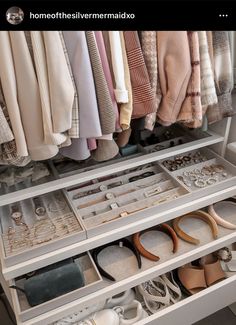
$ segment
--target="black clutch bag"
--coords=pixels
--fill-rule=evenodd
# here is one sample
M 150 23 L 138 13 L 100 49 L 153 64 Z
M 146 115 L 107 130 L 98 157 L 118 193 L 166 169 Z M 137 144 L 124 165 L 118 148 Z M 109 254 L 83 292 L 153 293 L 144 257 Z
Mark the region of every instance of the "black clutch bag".
M 19 290 L 24 292 L 27 298 L 29 305 L 33 307 L 40 304 L 77 289 L 85 285 L 85 281 L 83 273 L 79 265 L 72 260 L 74 259 L 69 259 L 54 264 L 36 271 L 36 273 L 26 279 L 24 283 L 24 288 L 19 288 L 15 286 L 11 287 Z

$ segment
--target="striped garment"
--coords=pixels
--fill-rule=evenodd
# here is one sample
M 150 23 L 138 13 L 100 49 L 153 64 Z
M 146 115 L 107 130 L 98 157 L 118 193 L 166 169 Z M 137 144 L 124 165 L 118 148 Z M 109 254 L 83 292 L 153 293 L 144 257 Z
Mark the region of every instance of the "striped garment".
M 125 42 L 124 38 L 123 31 L 120 31 L 120 37 L 121 43 L 122 53 L 124 68 L 125 85 L 128 92 L 128 102 L 126 103 L 120 103 L 119 107 L 120 111 L 120 124 L 122 129 L 125 130 L 129 129 L 130 125 L 133 108 L 133 104 L 132 87 L 130 77 L 130 73 L 128 63 L 127 55 L 125 46 Z
M 59 33 L 63 48 L 68 68 L 70 74 L 74 89 L 74 99 L 72 109 L 72 122 L 71 127 L 68 131 L 68 136 L 69 134 L 70 138 L 79 138 L 79 110 L 78 95 L 77 91 L 73 74 L 69 58 L 67 49 L 65 43 L 63 35 L 64 34 L 60 31 Z
M 133 101 L 133 107 L 132 118 L 138 118 L 143 117 L 150 113 L 156 112 L 156 104 L 155 95 L 152 89 L 150 82 L 148 73 L 141 48 L 139 39 L 137 31 L 124 31 L 124 36 L 126 48 L 131 80 L 132 87 Z
M 7 141 L 1 144 L 0 145 L 0 164 L 5 165 L 13 165 L 21 167 L 26 165 L 31 161 L 30 157 L 20 157 L 17 153 L 16 143 L 10 127 L 10 121 L 7 110 L 3 92 L 2 88 L 0 83 L 0 104 L 3 108 L 2 113 L 4 114 L 5 122 L 1 119 L 1 115 L 0 118 L 0 136 L 2 131 L 4 131 L 4 127 L 3 123 L 5 123 L 7 123 L 8 127 L 5 131 L 5 139 L 9 139 Z M 1 106 L 0 108 L 0 114 L 1 112 Z
M 198 31 L 199 41 L 200 58 L 201 80 L 201 100 L 203 108 L 203 114 L 205 114 L 207 107 L 210 105 L 216 104 L 218 101 L 216 93 L 216 90 L 214 82 L 214 76 L 212 68 L 210 56 L 208 46 L 206 31 Z
M 177 120 L 186 123 L 191 123 L 191 127 L 196 127 L 196 123 L 202 122 L 202 116 L 201 93 L 201 88 L 200 65 L 200 57 L 199 46 L 198 33 L 195 31 L 188 31 L 187 36 L 188 34 L 188 39 L 190 52 L 191 64 L 191 74 L 187 89 L 186 97 L 183 103 L 179 114 Z
M 87 41 L 90 58 L 92 67 L 95 85 L 99 110 L 100 121 L 103 135 L 112 133 L 115 131 L 115 127 L 116 117 L 113 108 L 112 100 L 109 91 L 102 66 L 101 60 L 96 42 L 95 36 L 93 31 L 85 31 Z
M 1 85 L 0 86 L 0 144 L 8 142 L 14 139 L 14 136 L 11 129 L 9 125 L 9 118 L 7 113 L 7 109 L 4 100 Z
M 229 36 L 227 31 L 212 31 L 212 41 L 214 60 L 214 71 L 216 91 L 218 98 L 218 103 L 214 105 L 208 106 L 207 113 L 208 123 L 213 123 L 218 121 L 225 117 L 234 115 L 234 112 L 232 106 L 232 99 L 231 92 L 233 87 L 232 63 L 231 58 L 229 40 Z
M 159 74 L 158 70 L 157 53 L 157 35 L 156 31 L 141 31 L 141 40 L 142 50 L 147 69 L 149 75 L 151 86 L 153 90 L 155 96 L 156 106 L 156 111 L 153 113 L 148 114 L 145 119 L 145 128 L 151 130 L 153 130 L 156 120 L 156 112 L 159 106 L 161 99 L 162 95 L 160 87 Z

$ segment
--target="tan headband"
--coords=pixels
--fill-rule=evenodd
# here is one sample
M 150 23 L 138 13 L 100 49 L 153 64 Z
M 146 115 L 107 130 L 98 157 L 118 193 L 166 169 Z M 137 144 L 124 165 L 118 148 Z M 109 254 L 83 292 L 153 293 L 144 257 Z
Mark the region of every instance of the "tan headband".
M 151 228 L 144 230 L 133 235 L 133 241 L 135 246 L 141 255 L 150 260 L 154 261 L 158 261 L 160 258 L 160 257 L 153 254 L 144 248 L 145 247 L 141 244 L 140 239 L 141 235 L 152 230 L 159 231 L 166 233 L 172 240 L 173 244 L 173 253 L 175 253 L 178 249 L 178 238 L 174 230 L 168 224 L 164 223 L 165 224 L 155 226 Z
M 173 227 L 178 236 L 183 240 L 190 243 L 197 245 L 200 243 L 200 240 L 196 238 L 192 237 L 186 233 L 179 227 L 179 223 L 183 220 L 187 218 L 195 218 L 200 219 L 205 222 L 210 226 L 213 236 L 214 239 L 216 239 L 218 235 L 218 229 L 217 224 L 213 218 L 207 213 L 201 210 L 199 210 L 184 215 L 176 218 L 173 221 Z

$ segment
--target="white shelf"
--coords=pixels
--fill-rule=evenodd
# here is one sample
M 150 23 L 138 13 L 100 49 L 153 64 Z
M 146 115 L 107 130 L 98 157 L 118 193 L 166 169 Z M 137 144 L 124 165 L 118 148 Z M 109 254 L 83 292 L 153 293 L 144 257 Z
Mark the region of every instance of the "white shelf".
M 2 206 L 23 200 L 29 198 L 51 192 L 57 190 L 76 185 L 81 183 L 86 182 L 92 179 L 102 177 L 107 175 L 111 173 L 116 173 L 122 171 L 126 169 L 133 168 L 139 166 L 143 164 L 149 163 L 170 157 L 171 156 L 180 154 L 188 151 L 197 149 L 219 143 L 223 141 L 224 137 L 220 136 L 213 132 L 209 131 L 209 136 L 205 138 L 195 140 L 188 143 L 183 144 L 157 152 L 145 155 L 124 161 L 115 163 L 109 166 L 105 166 L 94 170 L 91 170 L 79 175 L 74 175 L 62 178 L 29 188 L 6 194 L 0 196 L 0 206 Z
M 55 308 L 48 312 L 24 322 L 19 322 L 20 325 L 45 325 L 57 320 L 74 312 L 80 310 L 97 302 L 101 297 L 104 299 L 108 298 L 135 286 L 143 282 L 151 279 L 165 273 L 200 257 L 208 254 L 218 249 L 231 244 L 236 241 L 236 231 L 233 232 L 224 228 L 220 228 L 219 238 L 216 240 L 212 240 L 210 231 L 207 225 L 203 224 L 199 227 L 200 220 L 192 220 L 186 228 L 192 229 L 191 235 L 195 234 L 196 237 L 203 236 L 201 245 L 197 247 L 181 241 L 178 253 L 174 255 L 170 254 L 171 246 L 170 241 L 167 236 L 160 234 L 153 233 L 153 236 L 148 235 L 144 238 L 146 247 L 150 249 L 151 245 L 153 254 L 158 254 L 161 258 L 159 262 L 153 262 L 146 259 L 142 258 L 142 270 L 138 271 L 135 257 L 128 250 L 117 250 L 114 257 L 114 249 L 109 248 L 105 255 L 100 257 L 100 261 L 103 266 L 107 262 L 106 270 L 111 273 L 118 281 L 114 283 L 105 280 L 103 288 L 65 305 L 58 308 Z M 18 303 L 13 296 L 13 303 L 15 311 Z M 117 261 L 114 260 L 120 255 L 121 258 Z M 181 302 L 185 307 L 186 300 Z M 124 269 L 124 265 L 130 266 Z M 233 302 L 232 297 L 229 303 Z M 227 299 L 221 303 L 227 302 Z M 196 227 L 191 224 L 195 223 Z M 210 292 L 213 289 L 209 288 Z M 155 248 L 153 245 L 155 241 Z M 123 265 L 123 272 L 121 271 Z M 169 308 L 175 308 L 173 306 Z M 236 298 L 235 292 L 234 297 Z M 236 285 L 236 280 L 234 284 Z
M 187 194 L 184 202 L 184 200 L 178 205 L 173 201 L 167 204 L 167 210 L 158 213 L 158 206 L 136 213 L 143 217 L 140 220 L 104 233 L 100 235 L 90 238 L 74 244 L 66 246 L 55 251 L 48 253 L 42 255 L 17 264 L 13 266 L 6 267 L 2 261 L 2 272 L 6 280 L 8 280 L 59 261 L 78 254 L 87 251 L 104 244 L 129 235 L 142 230 L 172 219 L 183 214 L 199 209 L 226 198 L 232 196 L 236 195 L 236 185 L 235 185 L 216 192 L 212 194 L 203 196 L 197 199 L 193 200 L 193 194 Z
M 155 325 L 159 324 L 164 325 L 168 325 L 172 324 L 177 325 L 189 325 L 194 323 L 223 308 L 235 302 L 236 300 L 236 275 L 234 274 L 228 278 L 210 287 L 171 306 L 136 323 L 136 325 Z

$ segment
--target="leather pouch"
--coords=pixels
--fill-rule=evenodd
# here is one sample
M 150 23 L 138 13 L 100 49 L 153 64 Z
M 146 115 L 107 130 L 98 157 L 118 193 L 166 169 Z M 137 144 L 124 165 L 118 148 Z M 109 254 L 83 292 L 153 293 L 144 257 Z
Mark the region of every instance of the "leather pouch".
M 36 274 L 27 278 L 24 283 L 24 290 L 17 287 L 13 288 L 18 289 L 24 292 L 27 298 L 28 302 L 31 307 L 38 305 L 84 286 L 85 285 L 85 281 L 83 273 L 79 265 L 72 260 L 74 259 L 67 259 L 36 271 Z

